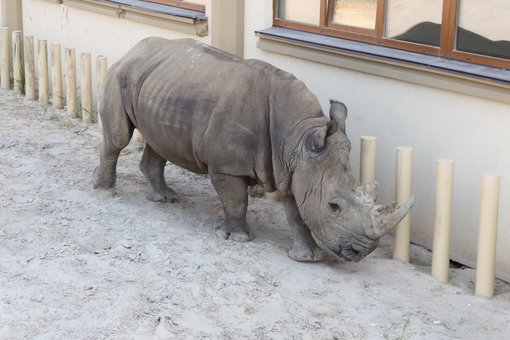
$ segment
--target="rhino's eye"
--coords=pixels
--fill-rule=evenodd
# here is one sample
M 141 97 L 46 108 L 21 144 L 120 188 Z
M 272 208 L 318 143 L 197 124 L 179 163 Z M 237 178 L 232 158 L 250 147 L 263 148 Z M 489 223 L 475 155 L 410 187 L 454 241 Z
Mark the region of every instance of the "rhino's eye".
M 340 213 L 341 211 L 341 207 L 336 203 L 329 203 L 329 206 L 332 211 L 332 212 L 336 213 Z

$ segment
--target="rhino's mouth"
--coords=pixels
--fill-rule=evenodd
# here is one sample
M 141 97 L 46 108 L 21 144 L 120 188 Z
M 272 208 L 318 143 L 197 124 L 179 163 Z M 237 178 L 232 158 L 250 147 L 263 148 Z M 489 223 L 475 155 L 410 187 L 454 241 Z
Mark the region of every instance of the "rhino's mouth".
M 361 247 L 358 245 L 353 243 L 340 246 L 338 251 L 334 251 L 335 254 L 349 261 L 358 262 L 364 258 L 376 249 L 378 242 L 374 242 L 373 246 L 367 247 Z
M 357 262 L 361 260 L 371 253 L 377 248 L 378 244 L 378 240 L 373 240 L 365 236 L 353 237 L 343 240 L 332 246 L 328 246 L 313 233 L 312 235 L 318 244 L 322 249 L 331 253 L 335 256 L 340 257 L 348 261 Z

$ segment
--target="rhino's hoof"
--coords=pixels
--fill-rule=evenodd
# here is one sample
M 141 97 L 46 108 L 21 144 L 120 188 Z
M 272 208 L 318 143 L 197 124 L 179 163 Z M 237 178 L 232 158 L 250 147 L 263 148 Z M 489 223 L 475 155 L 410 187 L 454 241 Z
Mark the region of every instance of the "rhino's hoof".
M 178 196 L 173 190 L 169 189 L 162 193 L 153 191 L 147 195 L 147 199 L 154 202 L 161 202 L 166 203 L 164 202 L 175 203 L 179 201 Z
M 303 245 L 298 244 L 294 244 L 292 248 L 288 253 L 290 258 L 296 261 L 301 262 L 319 262 L 325 260 L 327 254 L 323 250 L 319 248 L 311 249 Z
M 216 234 L 221 238 L 225 239 L 229 239 L 236 242 L 247 242 L 252 240 L 253 239 L 253 235 L 248 231 L 249 232 L 242 230 L 230 231 L 229 232 L 225 226 L 219 226 L 217 230 L 216 229 Z
M 220 228 L 216 230 L 216 235 L 221 238 L 225 239 L 225 240 L 229 238 L 229 233 L 225 230 L 222 228 Z
M 115 185 L 116 180 L 116 176 L 106 176 L 102 174 L 98 166 L 94 171 L 91 181 L 92 184 L 94 189 L 98 189 L 98 188 L 106 190 L 109 189 L 113 188 Z
M 238 242 L 248 242 L 252 240 L 253 238 L 252 234 L 250 232 L 240 231 L 235 231 L 237 232 L 232 232 L 229 237 L 232 240 Z

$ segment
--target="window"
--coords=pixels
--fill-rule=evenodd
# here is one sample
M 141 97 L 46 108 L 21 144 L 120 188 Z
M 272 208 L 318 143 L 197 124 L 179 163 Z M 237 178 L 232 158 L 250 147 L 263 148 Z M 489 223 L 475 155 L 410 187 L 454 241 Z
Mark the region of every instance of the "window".
M 205 5 L 207 1 L 208 0 L 154 0 L 147 0 L 145 1 L 156 3 L 172 6 L 177 7 L 193 10 L 205 12 Z
M 374 44 L 502 68 L 510 69 L 510 0 L 417 0 L 413 1 L 405 0 L 274 0 L 274 25 Z
M 331 21 L 333 25 L 341 25 L 349 27 L 349 26 L 368 29 L 372 30 L 375 29 L 377 9 L 377 5 L 376 1 L 359 1 L 355 3 L 348 0 L 335 0 L 333 5 L 334 11 L 331 13 L 332 17 Z
M 508 1 L 488 1 L 487 6 L 479 6 L 478 1 L 468 0 L 462 0 L 459 5 L 456 50 L 506 59 L 510 59 L 510 44 L 509 40 L 510 30 L 510 5 Z
M 279 4 L 278 12 L 281 18 L 290 21 L 299 22 L 311 25 L 318 26 L 320 21 L 321 7 L 321 0 L 288 0 L 284 1 L 280 1 Z

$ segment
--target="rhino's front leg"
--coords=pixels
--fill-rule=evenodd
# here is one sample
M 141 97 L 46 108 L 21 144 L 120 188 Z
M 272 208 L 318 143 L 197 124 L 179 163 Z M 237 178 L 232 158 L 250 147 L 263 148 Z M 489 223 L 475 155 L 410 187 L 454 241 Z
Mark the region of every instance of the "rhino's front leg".
M 147 198 L 152 201 L 157 202 L 169 202 L 174 203 L 178 201 L 178 197 L 176 193 L 166 185 L 164 177 L 164 169 L 166 164 L 166 160 L 154 151 L 150 145 L 146 143 L 140 165 L 140 169 L 149 183 L 152 191 L 148 194 Z
M 288 223 L 293 231 L 294 235 L 294 241 L 292 249 L 289 252 L 289 256 L 296 261 L 305 262 L 316 262 L 324 260 L 325 254 L 323 250 L 317 245 L 312 236 L 310 231 L 304 222 L 299 213 L 295 200 L 293 196 L 288 196 L 283 198 L 284 207 Z
M 248 201 L 247 186 L 247 178 L 226 175 L 210 172 L 211 181 L 215 189 L 218 194 L 223 206 L 225 218 L 224 223 L 218 230 L 217 234 L 226 239 L 230 238 L 232 240 L 240 242 L 246 242 L 251 240 L 252 238 L 246 219 L 246 214 Z

